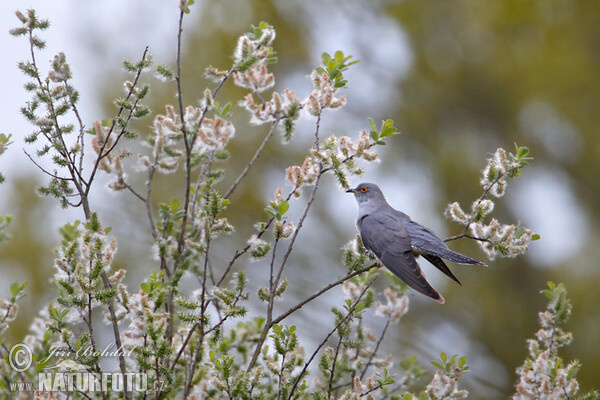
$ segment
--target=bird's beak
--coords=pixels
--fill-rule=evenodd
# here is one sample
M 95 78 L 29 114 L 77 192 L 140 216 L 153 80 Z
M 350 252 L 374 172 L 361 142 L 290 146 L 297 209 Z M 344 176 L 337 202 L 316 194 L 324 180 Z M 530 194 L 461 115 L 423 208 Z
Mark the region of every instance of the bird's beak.
M 350 189 L 346 190 L 346 193 L 356 193 L 359 191 L 356 189 Z

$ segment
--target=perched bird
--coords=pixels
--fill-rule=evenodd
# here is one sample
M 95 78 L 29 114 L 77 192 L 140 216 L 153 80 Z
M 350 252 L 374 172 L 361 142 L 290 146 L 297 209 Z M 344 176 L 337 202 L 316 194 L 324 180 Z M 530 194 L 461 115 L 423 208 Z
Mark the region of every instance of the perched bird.
M 417 223 L 404 213 L 395 209 L 389 205 L 379 187 L 372 183 L 361 183 L 356 188 L 347 190 L 346 193 L 353 193 L 358 205 L 358 213 L 356 224 L 364 246 L 373 253 L 381 263 L 408 285 L 419 292 L 434 299 L 442 304 L 446 301 L 441 295 L 425 278 L 415 258 L 421 255 L 432 264 L 453 280 L 461 284 L 442 259 L 462 264 L 481 265 L 485 264 L 449 249 L 445 243 L 428 228 Z

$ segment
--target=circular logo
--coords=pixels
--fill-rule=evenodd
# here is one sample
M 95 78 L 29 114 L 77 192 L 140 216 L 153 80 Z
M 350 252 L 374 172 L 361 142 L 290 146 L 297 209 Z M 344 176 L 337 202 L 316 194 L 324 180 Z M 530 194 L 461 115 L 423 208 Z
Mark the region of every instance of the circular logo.
M 18 343 L 11 347 L 9 355 L 9 361 L 10 365 L 14 371 L 19 372 L 23 372 L 30 368 L 32 361 L 32 352 L 31 348 L 27 345 L 23 343 Z

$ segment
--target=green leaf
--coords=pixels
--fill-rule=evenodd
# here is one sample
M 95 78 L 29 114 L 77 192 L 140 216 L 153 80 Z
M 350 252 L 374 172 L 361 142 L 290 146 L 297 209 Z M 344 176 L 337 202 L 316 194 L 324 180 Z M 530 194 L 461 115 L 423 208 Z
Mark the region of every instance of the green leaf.
M 286 201 L 284 200 L 279 203 L 279 211 L 281 215 L 283 215 L 287 212 L 289 208 L 289 203 Z
M 355 313 L 359 313 L 361 311 L 365 308 L 365 303 L 362 301 L 358 303 L 355 308 Z
M 447 357 L 446 353 L 442 352 L 441 354 L 440 352 L 440 357 L 443 363 L 445 364 L 447 361 Z
M 179 199 L 175 198 L 171 200 L 170 204 L 171 212 L 175 213 L 179 208 L 180 207 L 180 203 Z
M 377 132 L 377 127 L 373 119 L 369 117 L 368 120 L 369 126 L 370 124 L 371 131 L 373 131 Z
M 436 361 L 431 361 L 431 364 L 438 368 L 442 370 L 444 370 L 444 366 L 440 363 Z
M 542 237 L 538 234 L 533 234 L 531 238 L 532 241 L 535 241 L 540 239 Z

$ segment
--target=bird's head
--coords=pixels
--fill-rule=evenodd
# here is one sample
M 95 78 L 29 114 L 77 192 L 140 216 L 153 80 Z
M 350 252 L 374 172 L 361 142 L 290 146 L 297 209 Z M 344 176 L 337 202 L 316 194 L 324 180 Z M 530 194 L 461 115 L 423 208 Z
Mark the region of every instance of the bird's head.
M 371 200 L 385 199 L 381 190 L 376 184 L 372 183 L 361 183 L 355 188 L 346 190 L 346 193 L 353 193 L 358 203 L 362 203 Z

